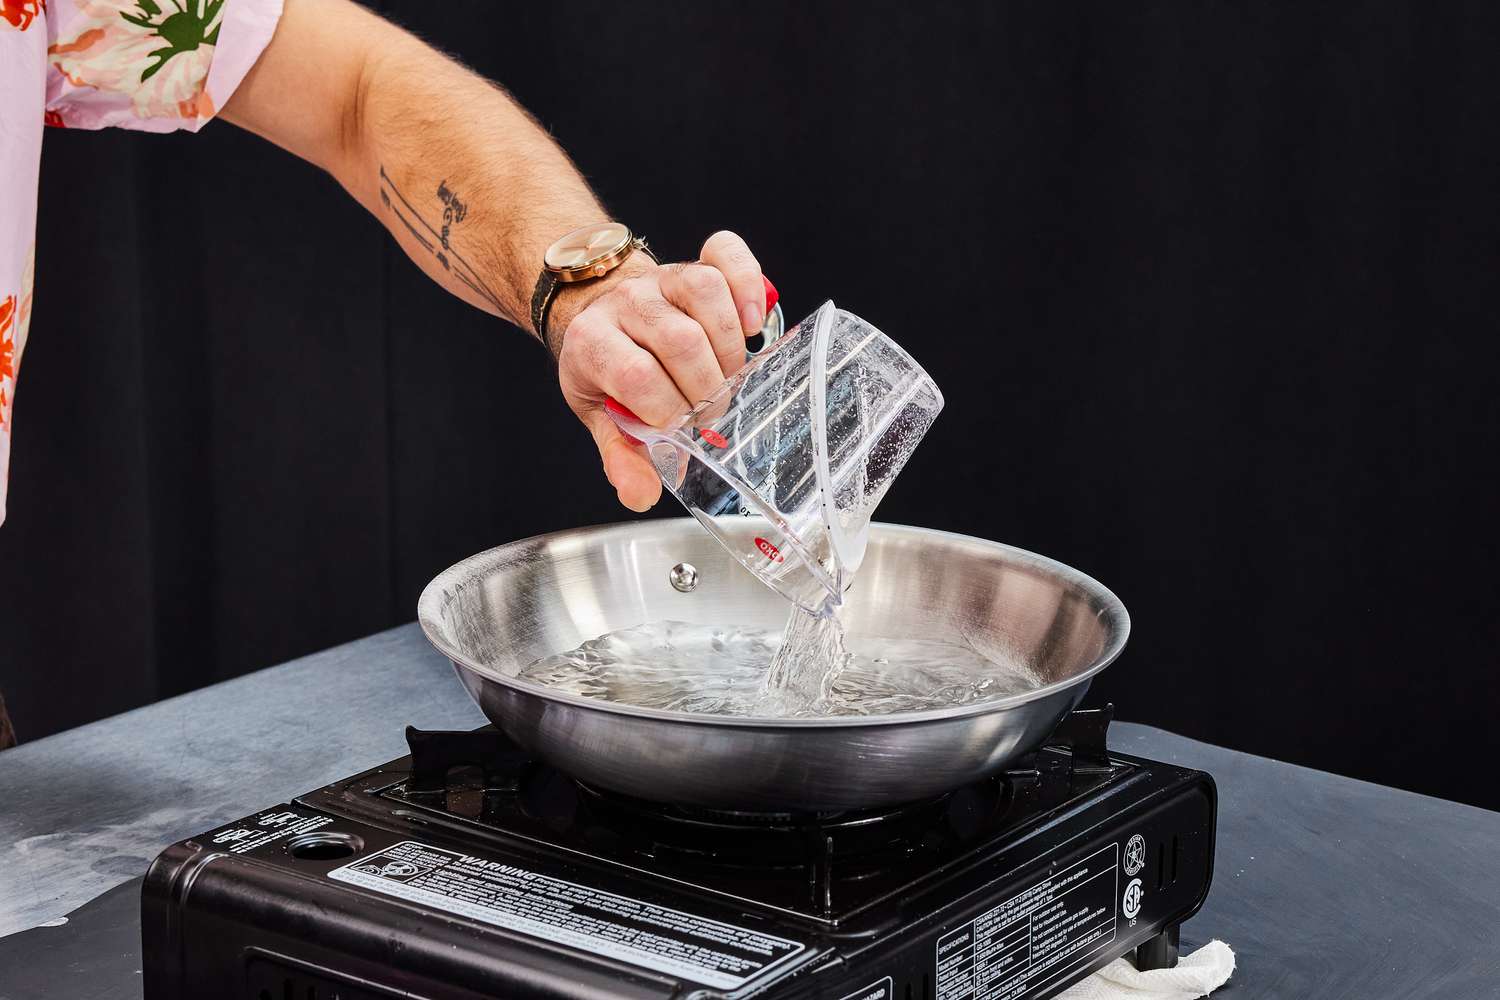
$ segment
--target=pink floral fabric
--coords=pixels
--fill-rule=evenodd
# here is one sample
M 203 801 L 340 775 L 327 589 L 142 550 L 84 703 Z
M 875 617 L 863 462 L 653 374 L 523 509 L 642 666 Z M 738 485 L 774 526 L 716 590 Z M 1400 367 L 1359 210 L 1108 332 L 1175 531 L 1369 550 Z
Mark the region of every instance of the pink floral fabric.
M 91 129 L 113 126 L 156 132 L 199 129 L 223 106 L 268 43 L 280 18 L 282 0 L 0 0 L 0 523 L 4 518 L 17 379 L 30 325 L 35 263 L 36 200 L 44 126 Z

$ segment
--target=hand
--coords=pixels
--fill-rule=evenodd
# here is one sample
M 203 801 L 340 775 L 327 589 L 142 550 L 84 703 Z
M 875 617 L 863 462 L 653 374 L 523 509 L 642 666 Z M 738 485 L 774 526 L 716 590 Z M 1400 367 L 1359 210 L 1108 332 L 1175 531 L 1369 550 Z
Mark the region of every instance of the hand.
M 564 300 L 575 291 L 566 288 L 554 302 L 552 318 L 566 330 L 557 349 L 560 385 L 566 402 L 593 435 L 606 475 L 625 507 L 645 511 L 659 501 L 662 484 L 642 448 L 624 437 L 604 409 L 604 399 L 611 397 L 650 424 L 660 427 L 703 399 L 745 364 L 745 339 L 764 326 L 766 291 L 759 264 L 741 237 L 723 230 L 706 240 L 698 262 L 655 266 L 642 254 L 634 254 L 607 278 L 577 286 L 576 293 L 595 293 L 590 301 Z

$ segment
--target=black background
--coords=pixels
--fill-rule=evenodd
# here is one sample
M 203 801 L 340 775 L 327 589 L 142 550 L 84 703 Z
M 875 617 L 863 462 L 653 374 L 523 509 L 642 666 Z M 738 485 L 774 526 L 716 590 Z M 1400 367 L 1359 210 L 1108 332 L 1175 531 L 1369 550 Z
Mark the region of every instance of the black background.
M 948 408 L 881 509 L 881 517 L 1004 540 L 1071 562 L 1117 590 L 1135 620 L 1129 651 L 1093 688 L 1125 717 L 1241 749 L 1492 807 L 1499 658 L 1495 400 L 1500 174 L 1500 10 L 1488 5 L 1034 4 L 508 4 L 399 0 L 381 8 L 510 88 L 568 147 L 612 209 L 672 257 L 688 257 L 715 227 L 745 234 L 797 319 L 829 296 L 883 327 L 921 359 L 946 392 Z M 543 531 L 623 519 L 585 434 L 563 407 L 544 355 L 516 331 L 444 296 L 327 177 L 222 122 L 193 137 L 49 132 L 44 153 L 36 308 L 17 408 L 9 521 L 0 533 L 0 679 L 25 740 L 410 620 L 420 586 L 448 563 L 484 547 Z

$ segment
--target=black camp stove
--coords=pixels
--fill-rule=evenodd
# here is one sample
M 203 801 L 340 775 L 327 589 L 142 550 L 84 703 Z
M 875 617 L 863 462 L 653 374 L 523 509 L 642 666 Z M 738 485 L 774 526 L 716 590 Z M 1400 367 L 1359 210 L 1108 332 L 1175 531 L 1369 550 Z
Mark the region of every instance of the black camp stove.
M 1212 874 L 1215 786 L 1205 773 L 1105 751 L 1109 711 L 1075 712 L 1024 766 L 934 799 L 885 809 L 809 815 L 750 813 L 653 804 L 590 787 L 525 756 L 497 732 L 407 733 L 413 754 L 173 846 L 156 861 L 146 879 L 142 908 L 147 1000 L 212 996 L 272 1000 L 427 998 L 741 997 L 911 1000 L 1048 997 L 1122 954 L 1149 968 L 1176 963 L 1179 924 L 1200 908 Z

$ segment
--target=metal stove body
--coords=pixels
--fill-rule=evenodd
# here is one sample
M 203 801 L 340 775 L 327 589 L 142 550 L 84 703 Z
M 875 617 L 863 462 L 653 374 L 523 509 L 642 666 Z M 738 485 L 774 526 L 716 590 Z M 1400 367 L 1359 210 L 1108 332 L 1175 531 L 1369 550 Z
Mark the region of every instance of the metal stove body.
M 1150 968 L 1175 963 L 1179 925 L 1201 906 L 1211 880 L 1216 808 L 1215 784 L 1202 772 L 1105 751 L 1109 710 L 1075 712 L 1024 767 L 926 802 L 870 812 L 806 816 L 747 814 L 658 806 L 595 790 L 527 758 L 492 730 L 446 734 L 408 733 L 413 754 L 175 845 L 154 862 L 143 888 L 144 979 L 147 1000 L 229 997 L 262 1000 L 669 997 L 827 998 L 831 1000 L 987 1000 L 1048 997 L 1123 954 Z

